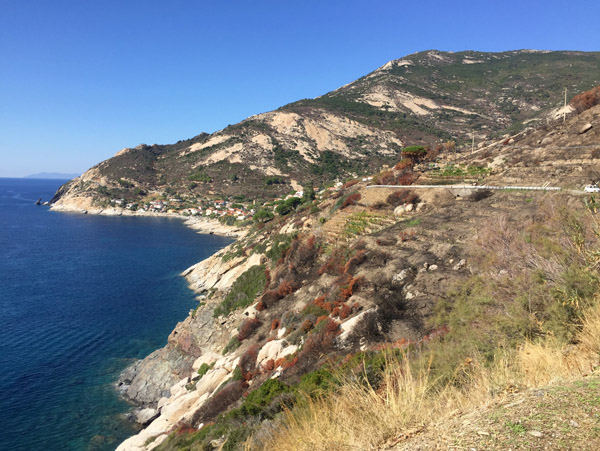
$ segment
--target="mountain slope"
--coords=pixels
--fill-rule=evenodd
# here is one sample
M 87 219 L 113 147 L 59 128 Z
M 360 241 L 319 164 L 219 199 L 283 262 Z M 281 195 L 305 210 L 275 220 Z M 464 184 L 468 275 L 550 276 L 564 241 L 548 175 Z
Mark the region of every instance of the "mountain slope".
M 582 91 L 600 83 L 600 52 L 548 52 L 523 50 L 499 53 L 425 51 L 392 61 L 356 81 L 315 99 L 302 100 L 285 106 L 275 111 L 257 115 L 210 135 L 204 134 L 170 145 L 143 145 L 122 151 L 61 188 L 53 201 L 63 208 L 101 208 L 107 206 L 110 199 L 121 198 L 136 202 L 149 194 L 195 198 L 244 194 L 249 198 L 271 198 L 297 188 L 308 180 L 321 183 L 376 169 L 384 162 L 394 161 L 405 144 L 434 144 L 444 140 L 470 141 L 470 133 L 475 132 L 477 141 L 495 136 L 510 128 L 519 129 L 527 122 L 544 120 L 561 106 L 563 87 L 572 92 Z
M 600 110 L 600 104 L 557 125 L 521 134 L 467 156 L 459 154 L 464 166 L 441 159 L 438 169 L 416 167 L 414 175 L 441 186 L 403 190 L 369 186 L 370 181 L 355 180 L 304 203 L 294 211 L 254 224 L 243 238 L 182 274 L 202 298 L 196 310 L 174 328 L 167 345 L 126 370 L 119 385 L 125 396 L 149 409 L 153 420 L 143 431 L 124 442 L 119 450 L 242 449 L 246 440 L 252 440 L 251 449 L 379 449 L 438 429 L 432 421 L 446 421 L 448 411 L 472 409 L 518 390 L 545 385 L 557 378 L 568 380 L 585 376 L 599 364 L 600 307 L 593 322 L 588 307 L 599 305 L 600 283 L 598 264 L 597 204 L 593 196 L 579 191 L 478 190 L 468 194 L 446 185 L 445 176 L 459 183 L 505 184 L 520 167 L 531 172 L 517 174 L 523 186 L 536 168 L 551 168 L 555 162 L 566 170 L 546 181 L 555 184 L 585 183 L 585 173 L 598 162 L 590 147 L 597 144 Z M 536 152 L 514 163 L 510 157 L 500 167 L 493 164 L 496 158 L 511 154 L 532 142 Z M 572 156 L 577 162 L 557 158 L 555 144 L 576 143 Z M 470 171 L 464 165 L 485 164 L 489 157 L 491 170 Z M 423 449 L 438 437 L 425 435 Z M 314 403 L 304 403 L 306 393 L 315 397 Z M 285 409 L 292 408 L 294 417 L 286 416 Z M 581 123 L 592 124 L 583 134 Z M 398 173 L 405 170 L 393 168 L 385 173 Z M 499 433 L 511 432 L 497 424 Z

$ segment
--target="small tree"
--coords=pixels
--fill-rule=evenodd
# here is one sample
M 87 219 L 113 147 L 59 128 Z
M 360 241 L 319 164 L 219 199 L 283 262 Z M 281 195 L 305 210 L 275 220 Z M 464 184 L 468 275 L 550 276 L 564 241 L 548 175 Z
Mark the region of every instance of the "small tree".
M 316 197 L 312 181 L 309 181 L 303 189 L 304 189 L 304 191 L 302 199 L 302 203 L 309 203 L 313 201 Z
M 300 198 L 296 197 L 291 197 L 281 204 L 276 207 L 276 212 L 282 216 L 289 214 L 291 211 L 295 210 L 298 205 L 302 202 Z
M 401 153 L 404 158 L 408 158 L 415 163 L 421 160 L 426 155 L 427 151 L 424 146 L 408 146 L 403 149 Z
M 265 209 L 260 209 L 253 217 L 253 221 L 261 223 L 265 223 L 272 220 L 274 218 L 274 214 L 271 212 Z

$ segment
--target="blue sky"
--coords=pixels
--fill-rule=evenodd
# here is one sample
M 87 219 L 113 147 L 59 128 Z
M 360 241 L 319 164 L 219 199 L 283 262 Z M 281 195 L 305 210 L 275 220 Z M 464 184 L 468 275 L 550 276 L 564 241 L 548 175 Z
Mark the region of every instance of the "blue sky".
M 389 60 L 426 49 L 500 51 L 525 48 L 600 51 L 599 1 L 416 1 L 257 1 L 132 1 L 0 0 L 0 177 L 21 176 L 37 172 L 81 172 L 123 148 L 140 144 L 171 143 L 205 132 L 213 132 L 255 114 L 268 111 L 295 100 L 321 95 L 372 71 Z

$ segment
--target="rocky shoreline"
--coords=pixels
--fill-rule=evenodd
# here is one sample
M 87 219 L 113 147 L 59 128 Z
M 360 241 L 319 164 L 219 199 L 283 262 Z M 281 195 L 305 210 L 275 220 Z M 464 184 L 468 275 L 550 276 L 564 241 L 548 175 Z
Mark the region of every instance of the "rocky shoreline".
M 222 382 L 230 377 L 235 365 L 231 358 L 223 359 L 220 352 L 230 338 L 235 322 L 231 317 L 218 322 L 213 316 L 214 305 L 209 301 L 203 307 L 189 313 L 187 317 L 177 324 L 169 336 L 167 345 L 156 350 L 146 357 L 133 363 L 122 372 L 115 383 L 115 389 L 136 407 L 125 416 L 128 420 L 136 422 L 145 428 L 121 444 L 119 450 L 146 450 L 158 445 L 163 440 L 155 440 L 151 447 L 144 445 L 149 438 L 159 436 L 164 440 L 168 431 L 189 412 L 193 404 L 203 402 Z M 189 288 L 197 294 L 199 301 L 203 301 L 210 290 L 225 290 L 250 266 L 260 263 L 255 255 L 243 263 L 240 258 L 223 261 L 222 256 L 229 250 L 229 245 L 207 258 L 193 265 L 180 274 L 188 280 Z M 192 217 L 171 213 L 132 211 L 116 208 L 99 209 L 76 202 L 66 202 L 62 200 L 51 206 L 51 210 L 60 212 L 112 216 L 165 217 L 181 219 L 185 225 L 198 233 L 240 238 L 247 233 L 247 229 L 223 224 L 217 220 L 200 217 Z M 207 386 L 204 392 L 196 390 L 189 392 L 185 385 L 193 383 L 202 359 L 208 359 L 218 371 L 211 377 L 206 379 Z
M 200 217 L 186 216 L 174 213 L 166 213 L 138 211 L 134 211 L 112 207 L 103 209 L 95 207 L 83 208 L 79 205 L 71 205 L 63 203 L 52 204 L 50 209 L 54 211 L 72 213 L 99 215 L 108 216 L 124 216 L 147 217 L 164 217 L 175 218 L 183 220 L 185 225 L 191 228 L 201 234 L 213 234 L 223 236 L 239 238 L 247 233 L 246 229 L 241 227 L 231 226 L 221 223 L 215 219 Z
M 228 250 L 229 246 L 184 271 L 181 275 L 186 278 L 191 289 L 199 294 L 200 299 L 206 299 L 205 305 L 189 314 L 183 321 L 177 324 L 169 336 L 167 345 L 155 351 L 145 358 L 135 363 L 122 372 L 116 386 L 123 396 L 138 406 L 131 416 L 146 428 L 124 441 L 117 449 L 121 451 L 136 451 L 152 449 L 166 439 L 169 431 L 179 422 L 185 420 L 203 404 L 218 387 L 231 377 L 238 361 L 234 356 L 223 356 L 221 352 L 224 346 L 237 331 L 238 317 L 248 312 L 240 312 L 225 318 L 213 318 L 215 304 L 206 298 L 205 293 L 215 290 L 219 291 L 228 289 L 238 276 L 252 266 L 260 263 L 261 255 L 253 255 L 248 259 L 238 258 L 225 261 L 221 258 Z M 198 370 L 203 363 L 211 366 L 211 370 L 200 384 Z M 190 384 L 195 388 L 190 391 Z

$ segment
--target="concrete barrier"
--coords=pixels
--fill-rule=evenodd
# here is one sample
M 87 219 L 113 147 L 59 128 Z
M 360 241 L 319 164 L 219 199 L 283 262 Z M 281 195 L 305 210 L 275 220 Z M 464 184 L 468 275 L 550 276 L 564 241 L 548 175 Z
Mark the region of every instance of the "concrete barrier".
M 562 187 L 538 187 L 516 186 L 499 186 L 477 185 L 371 185 L 366 187 L 367 189 L 374 188 L 388 188 L 397 189 L 401 188 L 412 189 L 430 189 L 435 188 L 439 189 L 462 190 L 475 190 L 479 189 L 486 190 L 526 190 L 549 191 L 560 191 Z

